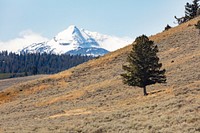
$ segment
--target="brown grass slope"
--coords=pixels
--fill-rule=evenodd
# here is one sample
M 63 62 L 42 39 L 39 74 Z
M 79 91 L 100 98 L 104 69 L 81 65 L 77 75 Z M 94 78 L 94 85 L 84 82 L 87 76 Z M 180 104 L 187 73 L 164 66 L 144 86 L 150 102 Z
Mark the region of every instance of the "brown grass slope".
M 189 133 L 200 132 L 200 42 L 200 36 L 194 26 L 199 18 L 196 19 L 169 30 L 150 37 L 153 40 L 157 43 L 160 51 L 159 56 L 164 67 L 167 71 L 167 84 L 161 85 L 152 85 L 147 88 L 150 93 L 147 97 L 142 96 L 142 89 L 127 86 L 122 83 L 120 75 L 123 71 L 121 66 L 125 63 L 127 55 L 131 49 L 131 45 L 117 51 L 108 54 L 103 57 L 88 62 L 63 72 L 47 77 L 24 83 L 11 87 L 0 92 L 0 132 L 72 132 L 98 133 L 105 132 L 129 132 L 133 133 L 144 132 L 160 132 L 164 133 L 175 132 L 184 132 Z

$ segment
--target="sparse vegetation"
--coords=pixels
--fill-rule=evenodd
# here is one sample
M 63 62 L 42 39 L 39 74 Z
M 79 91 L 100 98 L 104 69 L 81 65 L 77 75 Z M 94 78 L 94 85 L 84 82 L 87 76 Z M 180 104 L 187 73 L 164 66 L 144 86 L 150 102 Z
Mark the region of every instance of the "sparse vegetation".
M 157 45 L 155 45 L 153 41 L 149 40 L 149 39 L 147 36 L 143 35 L 141 36 L 136 38 L 135 43 L 132 44 L 133 46 L 131 53 L 128 55 L 127 60 L 129 64 L 127 65 L 123 65 L 123 69 L 127 72 L 126 73 L 120 75 L 123 77 L 123 82 L 131 86 L 135 86 L 142 87 L 143 89 L 144 95 L 147 95 L 146 88 L 146 86 L 151 85 L 157 83 L 165 83 L 166 81 L 165 72 L 165 68 L 164 70 L 160 70 L 163 64 L 159 63 L 159 59 L 157 55 L 158 51 L 158 49 Z

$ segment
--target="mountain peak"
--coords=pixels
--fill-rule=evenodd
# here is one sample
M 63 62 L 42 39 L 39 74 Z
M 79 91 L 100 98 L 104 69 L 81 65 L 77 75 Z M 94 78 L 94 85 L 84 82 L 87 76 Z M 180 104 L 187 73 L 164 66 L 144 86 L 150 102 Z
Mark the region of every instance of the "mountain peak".
M 67 29 L 57 34 L 58 35 L 54 38 L 57 40 L 73 40 L 73 35 L 76 34 L 80 34 L 80 30 L 76 27 L 78 26 L 72 25 L 70 25 Z
M 66 29 L 74 29 L 79 28 L 75 25 L 71 25 Z
M 74 25 L 70 25 L 66 30 L 67 32 L 68 30 L 68 32 L 73 34 L 74 32 L 79 31 L 79 28 L 78 27 Z
M 128 44 L 130 44 L 120 38 L 115 37 L 101 34 L 96 32 L 91 32 L 83 29 L 79 29 L 78 27 L 74 25 L 70 25 L 68 28 L 62 31 L 49 41 L 44 43 L 37 43 L 29 46 L 21 50 L 21 51 L 30 52 L 38 52 L 42 53 L 43 52 L 61 54 L 67 53 L 69 54 L 73 54 L 92 55 L 96 56 L 103 55 L 109 52 L 115 50 L 124 46 Z

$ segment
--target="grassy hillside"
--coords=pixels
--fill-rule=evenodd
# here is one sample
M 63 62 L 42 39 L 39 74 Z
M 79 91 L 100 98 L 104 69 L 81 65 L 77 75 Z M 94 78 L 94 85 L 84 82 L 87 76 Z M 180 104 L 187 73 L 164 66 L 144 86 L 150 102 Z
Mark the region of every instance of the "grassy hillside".
M 140 88 L 123 85 L 120 75 L 123 71 L 121 65 L 125 63 L 127 54 L 131 51 L 131 45 L 108 54 L 103 57 L 88 62 L 63 72 L 53 75 L 13 86 L 0 92 L 0 132 L 78 132 L 94 133 L 115 132 L 160 132 L 164 133 L 173 132 L 189 133 L 200 132 L 200 54 L 200 36 L 194 26 L 200 18 L 195 19 L 169 30 L 150 37 L 153 40 L 157 43 L 160 51 L 159 56 L 164 67 L 167 71 L 167 84 L 147 86 L 147 89 L 150 95 L 144 97 Z

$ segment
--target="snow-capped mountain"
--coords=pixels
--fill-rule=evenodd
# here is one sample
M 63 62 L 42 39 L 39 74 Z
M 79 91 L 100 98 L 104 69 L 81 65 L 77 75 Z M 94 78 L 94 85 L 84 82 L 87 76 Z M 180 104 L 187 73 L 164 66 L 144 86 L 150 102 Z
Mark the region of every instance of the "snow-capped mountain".
M 92 32 L 82 29 L 80 29 L 73 25 L 71 25 L 65 30 L 59 33 L 52 39 L 50 41 L 38 43 L 34 43 L 20 50 L 18 50 L 22 53 L 45 53 L 43 52 L 50 53 L 61 54 L 65 54 L 65 53 L 74 55 L 76 54 L 87 55 L 100 56 L 105 54 L 109 52 L 109 51 L 113 51 L 122 47 L 126 46 L 126 45 L 131 43 L 131 40 L 129 39 L 120 38 L 101 34 L 96 32 Z

